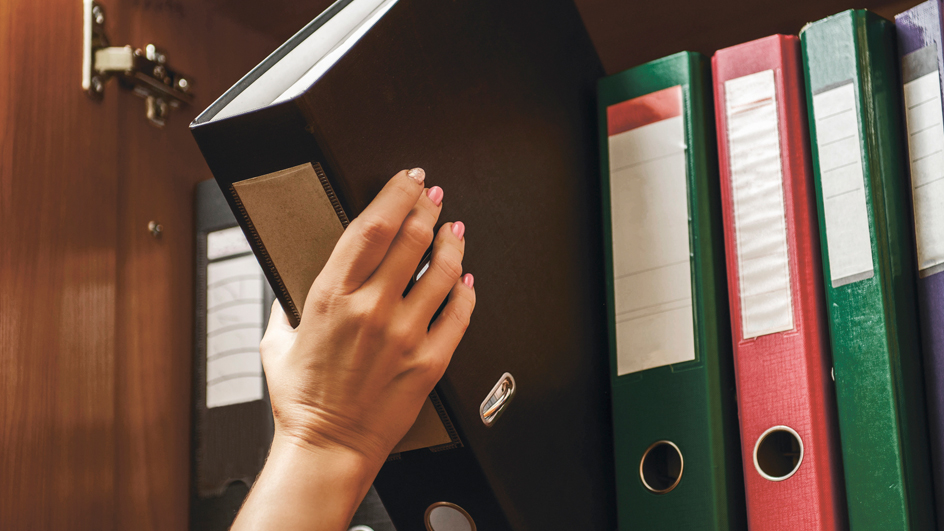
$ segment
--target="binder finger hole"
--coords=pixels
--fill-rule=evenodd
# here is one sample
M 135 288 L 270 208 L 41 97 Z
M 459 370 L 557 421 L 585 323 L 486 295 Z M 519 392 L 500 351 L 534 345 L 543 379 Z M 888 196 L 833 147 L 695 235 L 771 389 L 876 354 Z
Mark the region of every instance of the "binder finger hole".
M 476 531 L 476 526 L 470 514 L 461 507 L 455 504 L 447 502 L 437 502 L 428 507 L 425 514 L 425 523 L 427 531 Z
M 767 430 L 759 437 L 754 450 L 754 461 L 755 467 L 761 476 L 771 481 L 781 481 L 790 477 L 798 470 L 803 458 L 803 445 L 799 434 L 794 430 L 786 426 L 776 426 Z
M 640 476 L 643 484 L 649 491 L 659 494 L 664 494 L 669 492 L 677 486 L 682 476 L 684 464 L 683 457 L 678 447 L 672 442 L 664 440 L 653 443 L 644 453 L 640 463 Z

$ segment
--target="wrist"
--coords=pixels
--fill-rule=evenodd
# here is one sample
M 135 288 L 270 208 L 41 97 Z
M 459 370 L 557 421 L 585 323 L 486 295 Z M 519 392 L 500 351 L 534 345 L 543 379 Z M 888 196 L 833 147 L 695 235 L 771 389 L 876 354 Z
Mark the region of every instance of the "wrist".
M 280 468 L 286 466 L 300 473 L 312 473 L 322 477 L 329 477 L 334 482 L 342 482 L 354 485 L 364 484 L 366 492 L 384 461 L 371 457 L 364 453 L 342 445 L 314 445 L 307 441 L 288 435 L 279 434 L 278 430 L 274 436 L 267 461 Z
M 314 446 L 287 436 L 276 434 L 267 461 L 233 527 L 234 530 L 253 529 L 301 529 L 334 530 L 346 528 L 356 509 L 366 494 L 382 463 L 343 446 L 329 447 Z

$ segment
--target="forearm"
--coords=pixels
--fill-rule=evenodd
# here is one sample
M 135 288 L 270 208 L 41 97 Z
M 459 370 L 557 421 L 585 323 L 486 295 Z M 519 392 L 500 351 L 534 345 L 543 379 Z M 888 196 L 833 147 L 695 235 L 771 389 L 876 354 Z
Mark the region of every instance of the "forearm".
M 253 487 L 232 528 L 234 531 L 251 530 L 286 529 L 312 531 L 338 531 L 346 529 L 356 508 L 366 494 L 381 464 L 373 463 L 361 455 L 346 449 L 325 449 L 308 447 L 277 436 L 273 443 L 266 465 Z

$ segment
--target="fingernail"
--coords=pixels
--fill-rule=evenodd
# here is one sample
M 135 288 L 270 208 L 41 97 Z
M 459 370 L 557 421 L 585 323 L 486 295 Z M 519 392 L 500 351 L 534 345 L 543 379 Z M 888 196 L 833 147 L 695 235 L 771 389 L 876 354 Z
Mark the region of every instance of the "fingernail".
M 438 206 L 441 204 L 444 194 L 443 190 L 437 186 L 432 186 L 427 192 L 428 197 L 434 204 Z
M 425 171 L 421 168 L 413 168 L 408 171 L 407 175 L 411 178 L 418 183 L 423 183 L 425 179 Z
M 460 221 L 455 221 L 452 226 L 452 231 L 457 238 L 461 240 L 463 237 L 465 230 L 465 225 Z
M 462 280 L 465 285 L 470 288 L 472 288 L 474 284 L 474 278 L 472 274 L 465 274 Z

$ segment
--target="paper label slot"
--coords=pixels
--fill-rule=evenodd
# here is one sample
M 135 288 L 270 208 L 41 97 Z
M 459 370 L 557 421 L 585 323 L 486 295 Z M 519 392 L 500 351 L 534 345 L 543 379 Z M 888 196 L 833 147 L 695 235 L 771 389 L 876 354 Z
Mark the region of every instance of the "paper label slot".
M 251 247 L 240 227 L 230 227 L 232 228 L 210 232 L 207 236 L 207 259 L 211 261 L 221 258 L 240 254 L 251 253 Z
M 942 107 L 941 84 L 938 68 L 936 47 L 932 45 L 905 56 L 902 63 L 907 126 L 919 276 L 924 277 L 944 270 L 944 120 Z
M 307 163 L 298 166 L 234 183 L 233 187 L 254 227 L 298 314 L 302 314 L 306 298 L 311 285 L 326 263 L 343 232 L 344 228 L 333 205 L 312 164 Z
M 725 81 L 725 103 L 731 179 L 743 339 L 794 329 L 794 325 L 783 187 L 782 165 L 775 79 L 773 69 Z
M 618 376 L 695 359 L 686 171 L 686 150 L 682 109 L 682 86 L 677 86 L 609 106 L 607 110 L 615 309 L 617 362 Z
M 208 234 L 208 249 L 213 249 L 216 260 L 209 263 L 207 269 L 206 388 L 206 408 L 213 408 L 263 399 L 263 377 L 259 347 L 263 331 L 264 306 L 263 301 L 264 277 L 256 259 L 249 251 L 245 238 L 241 232 L 233 233 L 232 228 Z M 221 249 L 232 254 L 220 254 Z
M 824 214 L 828 261 L 832 286 L 836 287 L 873 277 L 874 271 L 861 149 L 859 118 L 855 89 L 851 79 L 839 86 L 820 91 L 813 95 L 813 106 Z

